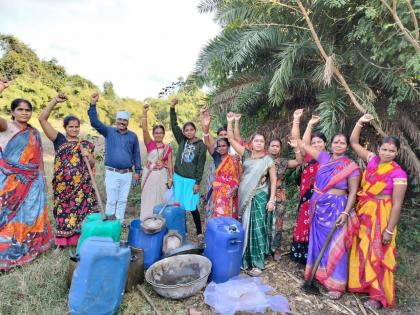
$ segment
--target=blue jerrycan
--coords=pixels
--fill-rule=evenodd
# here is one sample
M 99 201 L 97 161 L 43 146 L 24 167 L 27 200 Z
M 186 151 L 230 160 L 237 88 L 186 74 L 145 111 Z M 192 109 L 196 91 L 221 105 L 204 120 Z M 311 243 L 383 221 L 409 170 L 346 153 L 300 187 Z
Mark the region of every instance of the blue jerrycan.
M 244 231 L 240 222 L 232 218 L 226 217 L 222 217 L 218 218 L 211 218 L 208 222 L 205 234 L 205 244 L 204 255 L 212 261 L 212 269 L 210 277 L 213 282 L 220 283 L 225 282 L 235 276 L 239 275 L 241 267 L 244 238 Z
M 84 241 L 80 251 L 80 260 L 74 272 L 70 289 L 69 298 L 69 312 L 73 315 L 110 315 L 117 314 L 123 297 L 130 259 L 130 249 L 126 243 L 121 245 L 113 240 L 109 237 L 89 237 Z

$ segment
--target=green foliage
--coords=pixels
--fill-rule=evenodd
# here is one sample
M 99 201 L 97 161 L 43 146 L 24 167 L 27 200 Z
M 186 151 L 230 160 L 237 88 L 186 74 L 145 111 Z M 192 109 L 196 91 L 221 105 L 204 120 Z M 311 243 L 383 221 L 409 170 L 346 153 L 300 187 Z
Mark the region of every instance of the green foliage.
M 0 109 L 2 113 L 10 114 L 9 105 L 14 98 L 26 98 L 33 104 L 35 114 L 39 113 L 45 104 L 59 92 L 63 92 L 69 98 L 66 102 L 58 106 L 52 113 L 53 119 L 60 119 L 70 114 L 76 115 L 84 122 L 88 122 L 87 110 L 90 99 L 92 93 L 99 90 L 93 83 L 78 75 L 68 75 L 64 67 L 54 58 L 50 60 L 40 60 L 36 54 L 26 45 L 13 36 L 0 34 L 0 47 L 3 54 L 0 60 L 0 75 L 12 80 L 11 86 L 0 95 Z M 112 82 L 108 81 L 103 84 L 102 95 L 98 104 L 98 111 L 100 118 L 104 123 L 113 124 L 116 110 L 125 110 L 132 113 L 130 128 L 139 132 L 143 102 L 129 98 L 120 99 L 114 89 Z M 181 104 L 178 108 L 179 119 L 181 123 L 191 120 L 195 121 L 198 116 L 198 106 L 204 97 L 203 92 L 193 83 L 181 79 L 180 83 L 182 87 L 173 93 L 170 97 L 177 97 Z M 149 98 L 147 102 L 151 103 L 150 126 L 156 123 L 161 123 L 169 128 L 169 108 L 167 99 L 159 99 Z
M 295 1 L 206 0 L 200 2 L 199 9 L 202 13 L 213 12 L 217 23 L 222 27 L 221 32 L 203 48 L 196 63 L 196 81 L 213 88 L 210 96 L 211 110 L 218 115 L 233 110 L 242 112 L 244 116 L 253 115 L 242 124 L 246 129 L 255 130 L 255 126 L 281 117 L 298 106 L 309 108 L 321 116 L 321 128 L 328 136 L 352 125 L 361 113 L 356 111 L 342 86 L 333 77 L 328 87 L 324 81 L 325 62 L 309 31 L 308 26 Z M 334 66 L 339 68 L 358 100 L 367 110 L 387 125 L 392 124 L 401 130 L 391 129 L 395 134 L 402 134 L 399 112 L 416 107 L 420 101 L 419 80 L 420 56 L 402 35 L 392 16 L 380 1 L 357 1 L 330 0 L 324 1 L 303 1 L 315 29 L 327 54 L 333 57 Z M 414 29 L 407 5 L 401 0 L 396 9 L 404 26 L 410 31 Z M 411 149 L 416 150 L 415 140 L 412 133 L 406 133 Z M 412 125 L 420 125 L 420 115 L 412 115 Z M 420 13 L 420 2 L 413 2 L 415 14 Z M 406 166 L 415 165 L 406 159 Z

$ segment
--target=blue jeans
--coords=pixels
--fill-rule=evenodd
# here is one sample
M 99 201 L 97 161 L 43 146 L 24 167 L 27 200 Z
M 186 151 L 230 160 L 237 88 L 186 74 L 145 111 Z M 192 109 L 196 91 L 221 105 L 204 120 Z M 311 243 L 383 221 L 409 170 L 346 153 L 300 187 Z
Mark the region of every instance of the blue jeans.
M 107 199 L 106 206 L 106 211 L 105 211 L 107 215 L 112 215 L 115 213 L 116 218 L 123 222 L 127 203 L 128 196 L 132 180 L 133 173 L 129 172 L 124 174 L 122 174 L 108 170 L 105 170 L 105 182 Z

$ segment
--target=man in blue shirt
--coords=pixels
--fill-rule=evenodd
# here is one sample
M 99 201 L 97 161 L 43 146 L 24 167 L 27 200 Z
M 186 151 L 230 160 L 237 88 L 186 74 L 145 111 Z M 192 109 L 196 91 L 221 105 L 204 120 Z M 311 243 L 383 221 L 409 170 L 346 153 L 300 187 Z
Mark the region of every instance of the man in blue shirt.
M 140 180 L 141 170 L 141 162 L 139 141 L 137 135 L 133 132 L 127 129 L 130 116 L 129 112 L 117 112 L 116 121 L 116 127 L 107 126 L 98 119 L 96 105 L 99 99 L 99 93 L 94 93 L 91 98 L 88 114 L 90 121 L 92 127 L 105 137 L 105 182 L 107 199 L 106 208 L 106 214 L 111 215 L 115 214 L 116 218 L 123 222 L 129 191 L 133 178 L 135 187 Z M 134 165 L 134 174 L 132 173 Z

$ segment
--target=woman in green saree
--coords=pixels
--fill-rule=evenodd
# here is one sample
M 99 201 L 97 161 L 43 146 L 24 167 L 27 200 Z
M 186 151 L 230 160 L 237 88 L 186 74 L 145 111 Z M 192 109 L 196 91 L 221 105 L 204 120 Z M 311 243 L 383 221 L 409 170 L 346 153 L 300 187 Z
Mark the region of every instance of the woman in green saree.
M 266 223 L 267 209 L 269 212 L 275 210 L 276 171 L 273 159 L 265 152 L 265 136 L 259 133 L 255 133 L 251 138 L 249 149 L 239 143 L 234 136 L 233 129 L 234 113 L 227 113 L 228 128 L 227 128 L 229 141 L 237 153 L 241 156 L 243 172 L 240 181 L 238 193 L 239 197 L 239 201 L 238 214 L 244 228 L 245 234 L 244 246 L 242 262 L 242 268 L 248 271 L 251 276 L 259 276 L 264 268 L 264 261 L 265 255 L 269 253 L 267 238 L 267 228 Z M 270 180 L 271 185 L 269 190 L 268 180 Z

